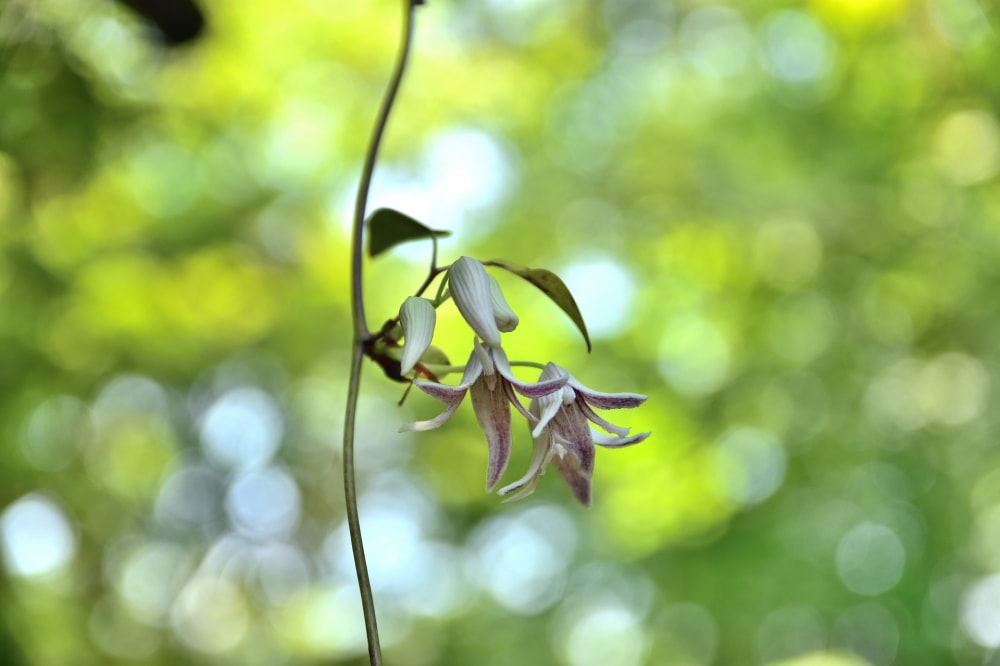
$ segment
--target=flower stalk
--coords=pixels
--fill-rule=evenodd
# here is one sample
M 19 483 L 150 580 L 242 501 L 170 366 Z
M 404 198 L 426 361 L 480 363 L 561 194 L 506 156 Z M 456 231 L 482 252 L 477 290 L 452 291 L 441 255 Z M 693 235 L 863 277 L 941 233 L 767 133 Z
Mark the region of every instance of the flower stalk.
M 423 4 L 423 0 L 404 0 L 404 21 L 400 47 L 395 67 L 378 114 L 363 168 L 358 190 L 352 227 L 351 250 L 351 302 L 353 337 L 348 393 L 345 412 L 343 451 L 343 467 L 346 514 L 361 599 L 371 666 L 381 666 L 382 661 L 375 608 L 363 545 L 358 508 L 354 458 L 354 446 L 362 360 L 372 335 L 368 328 L 363 295 L 363 244 L 367 202 L 379 148 L 389 116 L 404 74 L 411 46 L 415 8 Z

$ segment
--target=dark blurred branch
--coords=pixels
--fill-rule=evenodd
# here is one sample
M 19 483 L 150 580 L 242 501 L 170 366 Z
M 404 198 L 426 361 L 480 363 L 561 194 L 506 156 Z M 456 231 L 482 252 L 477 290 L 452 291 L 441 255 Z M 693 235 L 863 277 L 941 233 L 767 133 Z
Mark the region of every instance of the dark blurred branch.
M 116 0 L 121 4 L 127 6 L 158 30 L 162 35 L 166 43 L 172 46 L 182 44 L 193 40 L 201 34 L 205 25 L 204 15 L 198 5 L 192 0 Z
M 28 665 L 28 661 L 17 640 L 17 632 L 11 625 L 4 613 L 0 612 L 0 655 L 3 655 L 3 663 L 12 666 Z M 0 599 L 9 600 L 12 594 L 9 581 L 4 573 L 0 570 Z

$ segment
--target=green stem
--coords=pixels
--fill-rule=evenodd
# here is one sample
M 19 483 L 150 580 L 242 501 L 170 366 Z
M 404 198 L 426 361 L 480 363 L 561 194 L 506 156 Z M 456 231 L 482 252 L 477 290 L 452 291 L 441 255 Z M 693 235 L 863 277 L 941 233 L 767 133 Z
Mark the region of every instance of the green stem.
M 414 9 L 423 0 L 404 0 L 405 4 L 403 36 L 395 68 L 380 109 L 366 157 L 359 186 L 352 229 L 351 252 L 351 292 L 353 331 L 353 342 L 348 393 L 345 414 L 343 450 L 343 466 L 346 512 L 351 543 L 361 598 L 371 666 L 381 666 L 382 661 L 373 596 L 364 551 L 358 509 L 354 459 L 354 444 L 362 362 L 366 344 L 372 336 L 367 325 L 363 295 L 363 237 L 367 202 L 379 146 L 386 127 L 389 114 L 399 89 L 406 65 L 412 39 Z
M 446 270 L 446 268 L 438 268 L 432 264 L 432 267 L 424 281 L 415 293 L 415 296 L 422 296 L 422 295 L 430 285 L 436 277 Z
M 509 364 L 513 367 L 529 367 L 544 370 L 546 366 L 540 363 L 528 361 L 510 361 Z
M 423 4 L 422 0 L 404 0 L 405 6 L 403 35 L 395 68 L 377 117 L 375 126 L 365 161 L 357 195 L 352 228 L 352 308 L 356 332 L 360 331 L 364 336 L 368 334 L 363 298 L 363 272 L 362 268 L 363 248 L 363 231 L 369 191 L 379 148 L 387 123 L 389 114 L 399 89 L 408 59 L 412 39 L 414 10 L 417 5 Z
M 349 387 L 344 429 L 343 464 L 345 499 L 348 527 L 361 598 L 371 666 L 380 666 L 382 662 L 374 602 L 365 556 L 358 511 L 354 456 L 354 444 L 357 408 L 360 389 L 360 378 L 363 350 L 360 345 L 355 344 L 352 352 Z
M 462 373 L 466 370 L 466 365 L 444 365 L 426 364 L 423 366 L 436 375 L 441 375 L 453 373 Z

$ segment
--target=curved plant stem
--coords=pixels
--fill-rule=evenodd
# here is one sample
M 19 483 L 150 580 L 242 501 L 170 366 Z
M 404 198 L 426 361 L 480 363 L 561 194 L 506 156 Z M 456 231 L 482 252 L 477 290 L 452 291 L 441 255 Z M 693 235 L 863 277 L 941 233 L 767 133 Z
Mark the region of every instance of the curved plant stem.
M 545 365 L 540 363 L 528 361 L 509 361 L 509 365 L 513 367 L 527 367 L 545 370 Z
M 363 298 L 363 236 L 367 201 L 379 146 L 386 127 L 389 114 L 402 80 L 411 44 L 414 8 L 423 0 L 405 0 L 405 13 L 402 40 L 394 71 L 377 117 L 370 145 L 367 153 L 359 186 L 352 229 L 351 252 L 351 292 L 353 331 L 353 341 L 350 374 L 344 426 L 343 465 L 346 511 L 352 549 L 362 603 L 371 666 L 381 666 L 382 662 L 374 604 L 364 551 L 358 509 L 354 462 L 354 442 L 362 360 L 366 343 L 372 334 L 368 329 Z
M 446 270 L 445 268 L 438 268 L 432 265 L 432 267 L 427 277 L 420 287 L 414 294 L 418 297 L 422 295 L 434 280 L 434 278 Z
M 352 312 L 356 334 L 368 335 L 363 296 L 363 272 L 362 268 L 363 248 L 363 231 L 368 197 L 378 151 L 387 123 L 388 117 L 400 86 L 407 62 L 412 40 L 414 10 L 417 5 L 422 4 L 422 0 L 404 0 L 405 7 L 402 40 L 395 67 L 378 115 L 365 161 L 356 199 L 352 232 L 351 266 L 352 276 Z
M 374 604 L 361 534 L 354 469 L 354 443 L 356 416 L 360 384 L 360 375 L 363 352 L 361 345 L 355 344 L 352 352 L 349 387 L 344 429 L 343 466 L 347 520 L 364 615 L 370 662 L 372 666 L 379 666 L 381 662 L 381 652 Z

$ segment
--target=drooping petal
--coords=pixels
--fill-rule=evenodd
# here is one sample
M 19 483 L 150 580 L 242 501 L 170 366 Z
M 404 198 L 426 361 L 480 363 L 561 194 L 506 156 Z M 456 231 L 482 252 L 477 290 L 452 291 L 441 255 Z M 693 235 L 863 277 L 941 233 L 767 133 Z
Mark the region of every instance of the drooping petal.
M 650 436 L 651 432 L 638 433 L 630 436 L 622 437 L 616 437 L 603 434 L 592 430 L 591 433 L 593 442 L 598 445 L 609 448 L 620 448 L 636 444 L 643 441 Z
M 491 298 L 495 322 L 498 328 L 502 332 L 511 332 L 517 327 L 519 320 L 517 316 L 512 310 L 507 303 L 498 282 L 491 276 L 487 274 L 489 279 Z
M 495 317 L 490 286 L 490 277 L 481 263 L 469 257 L 460 257 L 449 270 L 449 283 L 453 300 L 460 313 L 468 324 L 488 347 L 500 347 L 500 334 Z
M 404 425 L 399 428 L 399 432 L 417 431 L 415 432 L 425 431 L 438 428 L 451 418 L 464 396 L 464 391 L 460 397 L 449 405 L 444 412 L 429 420 L 412 422 Z
M 518 412 L 528 420 L 529 425 L 537 422 L 538 418 L 524 408 L 523 404 L 519 400 L 512 387 L 508 382 L 502 382 L 504 392 L 510 404 L 512 404 L 518 411 Z
M 464 398 L 466 393 L 482 373 L 482 366 L 475 354 L 472 354 L 467 364 L 460 384 L 456 386 L 447 385 L 435 382 L 418 381 L 414 383 L 421 391 L 446 404 L 446 410 L 433 419 L 406 424 L 400 428 L 400 432 L 411 431 L 424 431 L 439 427 L 450 418 Z
M 425 381 L 418 381 L 414 383 L 421 391 L 447 405 L 456 404 L 462 400 L 467 392 L 468 388 L 463 386 L 451 386 L 435 382 Z
M 502 488 L 498 492 L 499 496 L 506 497 L 505 502 L 513 502 L 524 498 L 531 494 L 536 488 L 545 471 L 546 466 L 552 454 L 553 448 L 553 442 L 551 433 L 547 431 L 540 436 L 534 438 L 534 449 L 532 459 L 529 468 L 523 477 L 517 481 Z
M 591 500 L 591 484 L 590 475 L 581 468 L 580 460 L 570 452 L 566 451 L 560 452 L 557 445 L 555 454 L 551 456 L 551 461 L 568 485 L 576 498 L 585 506 L 590 506 Z
M 571 375 L 567 383 L 578 393 L 583 396 L 587 403 L 601 409 L 617 409 L 637 407 L 647 400 L 648 396 L 632 393 L 604 393 L 592 390 L 582 384 Z
M 486 436 L 489 449 L 489 458 L 486 489 L 489 493 L 496 487 L 509 461 L 512 440 L 508 399 L 502 390 L 490 390 L 482 377 L 469 388 L 473 407 L 480 427 Z
M 575 406 L 584 417 L 597 425 L 606 431 L 621 436 L 625 436 L 629 433 L 629 428 L 624 427 L 613 424 L 596 414 L 584 400 L 578 394 Z
M 499 348 L 492 350 L 492 357 L 497 369 L 504 379 L 511 383 L 520 394 L 529 398 L 538 398 L 555 392 L 562 388 L 568 380 L 568 373 L 561 374 L 551 379 L 541 380 L 536 383 L 523 382 L 514 376 L 509 362 L 503 350 Z
M 399 312 L 399 317 L 403 332 L 404 338 L 400 372 L 404 375 L 410 372 L 428 348 L 432 339 L 436 320 L 436 312 L 431 302 L 423 298 L 410 296 L 403 303 Z
M 466 365 L 461 382 L 456 386 L 452 386 L 435 382 L 421 381 L 415 381 L 416 386 L 425 393 L 447 404 L 451 404 L 457 397 L 459 401 L 483 372 L 483 367 L 477 355 L 473 352 Z

